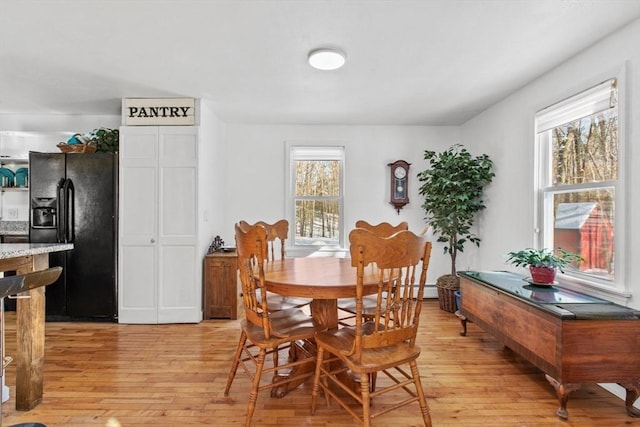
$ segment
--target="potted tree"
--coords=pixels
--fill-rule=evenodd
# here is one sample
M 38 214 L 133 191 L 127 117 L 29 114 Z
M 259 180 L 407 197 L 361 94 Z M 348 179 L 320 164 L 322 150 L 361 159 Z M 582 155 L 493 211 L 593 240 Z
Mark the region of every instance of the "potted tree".
M 546 248 L 539 249 L 527 248 L 522 250 L 509 252 L 507 262 L 519 267 L 528 267 L 531 275 L 531 279 L 534 284 L 545 285 L 554 284 L 556 273 L 557 269 L 564 273 L 564 268 L 568 265 L 584 260 L 579 254 L 570 252 L 558 247 L 554 252 Z
M 429 162 L 429 167 L 417 175 L 422 184 L 418 193 L 424 197 L 422 207 L 426 215 L 424 221 L 433 228 L 434 234 L 438 235 L 437 241 L 445 243 L 444 253 L 449 254 L 451 265 L 450 274 L 439 277 L 436 282 L 441 308 L 451 312 L 455 311 L 454 291 L 459 288 L 459 279 L 456 272 L 456 260 L 458 252 L 462 252 L 466 243 L 472 243 L 479 246 L 481 240 L 471 229 L 477 213 L 485 208 L 483 197 L 483 190 L 492 180 L 495 175 L 493 171 L 493 163 L 486 153 L 475 157 L 459 143 L 446 150 L 438 153 L 426 149 L 423 158 Z

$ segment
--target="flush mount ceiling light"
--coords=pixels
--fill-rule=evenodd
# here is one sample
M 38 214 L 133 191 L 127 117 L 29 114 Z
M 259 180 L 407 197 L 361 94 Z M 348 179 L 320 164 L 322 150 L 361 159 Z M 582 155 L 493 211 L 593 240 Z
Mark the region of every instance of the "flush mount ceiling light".
M 314 68 L 321 70 L 334 70 L 342 67 L 345 63 L 346 57 L 345 53 L 335 48 L 318 48 L 309 52 L 308 59 L 309 64 Z

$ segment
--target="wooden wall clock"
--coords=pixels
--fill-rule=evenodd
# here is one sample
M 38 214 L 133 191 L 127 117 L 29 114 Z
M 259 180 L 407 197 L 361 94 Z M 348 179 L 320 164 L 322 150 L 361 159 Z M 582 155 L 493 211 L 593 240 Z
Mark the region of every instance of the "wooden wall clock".
M 399 160 L 388 164 L 390 168 L 390 203 L 397 209 L 398 215 L 401 208 L 409 203 L 408 190 L 408 180 L 410 163 L 403 160 Z

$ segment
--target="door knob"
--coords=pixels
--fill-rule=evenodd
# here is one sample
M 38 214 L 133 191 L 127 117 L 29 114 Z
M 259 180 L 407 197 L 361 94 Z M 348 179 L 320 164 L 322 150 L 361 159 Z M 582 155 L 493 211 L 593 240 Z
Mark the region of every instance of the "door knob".
M 153 238 L 151 238 L 150 241 L 150 243 L 155 243 L 155 239 Z

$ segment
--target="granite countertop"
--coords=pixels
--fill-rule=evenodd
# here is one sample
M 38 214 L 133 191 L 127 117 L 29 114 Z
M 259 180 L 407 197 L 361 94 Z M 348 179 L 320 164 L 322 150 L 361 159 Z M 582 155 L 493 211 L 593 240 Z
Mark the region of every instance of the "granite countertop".
M 25 256 L 70 250 L 74 248 L 73 243 L 23 243 L 25 244 L 17 243 L 8 243 L 6 244 L 0 244 L 0 259 L 7 259 Z
M 4 221 L 0 220 L 0 235 L 28 235 L 29 233 L 28 227 L 29 223 L 28 221 Z

